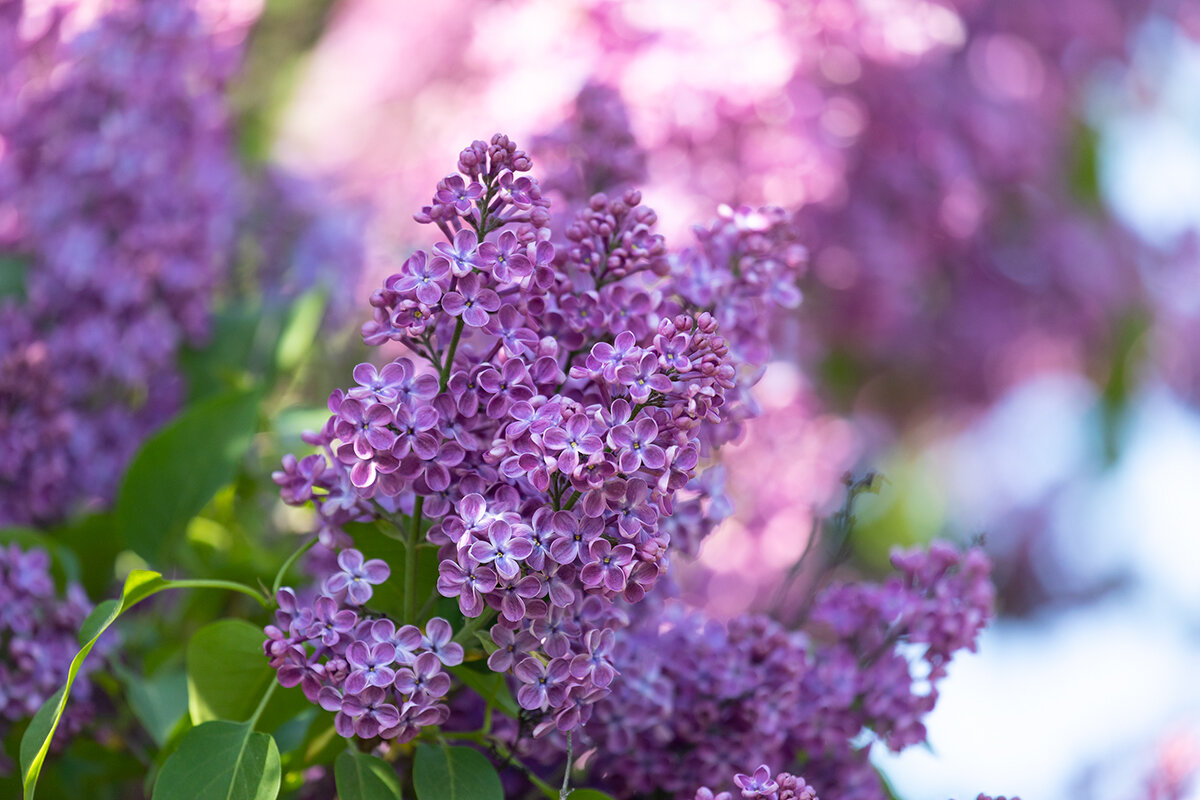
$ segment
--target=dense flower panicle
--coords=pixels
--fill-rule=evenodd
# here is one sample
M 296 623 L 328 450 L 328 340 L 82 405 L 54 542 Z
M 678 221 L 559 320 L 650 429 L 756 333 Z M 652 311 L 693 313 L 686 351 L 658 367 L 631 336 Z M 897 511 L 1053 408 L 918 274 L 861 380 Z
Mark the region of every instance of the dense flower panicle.
M 719 786 L 740 763 L 792 763 L 796 753 L 805 753 L 804 776 L 828 796 L 877 800 L 886 796 L 867 758 L 874 741 L 897 751 L 925 739 L 921 719 L 935 706 L 938 684 L 954 651 L 974 648 L 976 637 L 991 614 L 992 598 L 988 561 L 977 548 L 963 553 L 938 542 L 926 550 L 895 554 L 892 561 L 899 574 L 880 585 L 860 584 L 830 587 L 820 596 L 806 632 L 789 632 L 763 615 L 742 615 L 723 626 L 677 602 L 654 599 L 630 609 L 633 625 L 618 638 L 612 660 L 622 677 L 596 708 L 584 734 L 598 746 L 594 770 L 617 796 L 627 797 L 655 789 L 676 797 L 690 798 L 696 782 Z
M 789 213 L 774 207 L 758 209 L 743 207 L 735 210 L 722 205 L 717 219 L 707 227 L 695 227 L 696 244 L 680 252 L 672 264 L 672 279 L 677 291 L 691 304 L 711 310 L 745 374 L 738 380 L 738 392 L 721 427 L 713 426 L 710 446 L 717 446 L 739 438 L 745 420 L 758 414 L 758 408 L 749 392 L 771 355 L 770 323 L 777 309 L 795 309 L 802 299 L 798 287 L 807 267 L 807 253 Z
M 69 665 L 79 647 L 78 631 L 92 608 L 81 586 L 69 584 L 63 597 L 59 596 L 49 570 L 50 560 L 44 549 L 23 550 L 15 544 L 0 547 L 0 739 L 7 736 L 13 723 L 32 717 L 46 700 L 65 684 Z M 97 645 L 98 654 L 85 662 L 72 688 L 72 696 L 60 725 L 70 736 L 79 731 L 95 713 L 89 674 L 99 666 L 112 644 L 103 638 Z
M 737 389 L 741 362 L 719 330 L 717 315 L 695 302 L 676 286 L 666 245 L 654 229 L 656 215 L 633 189 L 614 197 L 595 195 L 553 245 L 549 211 L 536 180 L 517 174 L 530 168 L 529 157 L 501 134 L 462 151 L 458 173 L 439 182 L 433 201 L 415 219 L 439 226 L 446 241 L 416 252 L 372 295 L 373 319 L 362 327 L 366 343 L 402 342 L 419 360 L 401 356 L 381 369 L 365 364 L 355 369 L 356 388 L 332 393 L 324 431 L 309 438 L 322 452 L 299 459 L 289 457 L 276 477 L 286 502 L 317 504 L 326 540 L 337 543 L 341 524 L 382 514 L 421 514 L 435 521 L 426 537 L 440 548 L 438 591 L 457 600 L 465 617 L 494 616 L 492 666 L 513 674 L 518 702 L 537 719 L 536 734 L 570 730 L 582 724 L 613 679 L 611 630 L 626 623 L 615 602 L 638 603 L 666 570 L 671 538 L 660 523 L 674 511 L 675 495 L 697 476 L 701 456 L 722 440 L 710 432 L 726 419 L 727 398 Z M 771 267 L 744 259 L 744 279 L 778 278 Z M 757 255 L 765 251 L 747 236 L 741 247 Z M 736 327 L 752 337 L 750 320 Z
M 410 740 L 425 726 L 442 724 L 450 712 L 443 700 L 451 688 L 451 678 L 444 668 L 462 663 L 463 647 L 451 641 L 452 629 L 444 619 L 434 617 L 426 623 L 424 632 L 412 625 L 397 626 L 392 620 L 371 614 L 364 607 L 373 595 L 372 586 L 386 581 L 391 571 L 381 559 L 364 560 L 360 551 L 345 548 L 337 555 L 337 567 L 326 578 L 312 601 L 301 602 L 289 587 L 278 592 L 275 624 L 267 628 L 264 649 L 283 687 L 301 686 L 308 700 L 335 714 L 335 727 L 340 736 Z
M 116 5 L 87 29 L 65 42 L 54 24 L 35 41 L 20 39 L 21 7 L 0 19 L 8 64 L 0 73 L 0 253 L 5 271 L 20 274 L 21 292 L 0 299 L 0 523 L 53 522 L 87 502 L 108 499 L 122 468 L 142 438 L 177 408 L 183 386 L 171 363 L 180 344 L 197 342 L 206 332 L 214 283 L 232 246 L 238 205 L 235 162 L 221 93 L 238 49 L 217 44 L 187 3 L 170 0 Z
M 647 176 L 645 152 L 638 144 L 631 130 L 626 107 L 619 92 L 610 86 L 592 81 L 582 87 L 575 99 L 573 111 L 565 116 L 561 125 L 551 133 L 535 138 L 534 148 L 540 155 L 541 163 L 550 165 L 550 171 L 542 182 L 546 191 L 557 192 L 568 203 L 582 203 L 595 193 L 621 191 L 643 184 Z

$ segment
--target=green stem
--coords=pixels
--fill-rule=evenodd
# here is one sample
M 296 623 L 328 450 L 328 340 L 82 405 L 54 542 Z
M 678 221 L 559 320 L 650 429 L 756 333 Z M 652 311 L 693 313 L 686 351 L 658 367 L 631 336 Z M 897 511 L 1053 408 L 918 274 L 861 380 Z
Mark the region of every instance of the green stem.
M 414 612 L 415 608 L 415 580 L 417 561 L 417 548 L 420 534 L 423 511 L 424 497 L 418 495 L 415 500 L 412 518 L 412 523 L 406 549 L 404 581 L 403 612 L 405 623 L 415 624 Z
M 581 491 L 575 490 L 562 509 L 568 511 L 572 510 L 581 496 Z
M 265 709 L 277 686 L 279 685 L 277 680 L 272 679 L 267 689 L 250 719 L 246 722 L 252 731 Z
M 468 619 L 453 638 L 453 641 L 461 644 L 469 640 L 473 633 L 489 623 L 495 618 L 497 613 L 495 609 L 486 609 L 479 617 Z
M 270 608 L 271 604 L 270 600 L 257 590 L 251 587 L 233 581 L 200 579 L 171 580 L 172 588 L 208 588 L 225 589 L 245 594 L 253 598 L 265 608 Z
M 441 371 L 439 383 L 439 392 L 443 392 L 446 390 L 456 351 L 464 328 L 465 322 L 461 315 L 457 320 Z
M 318 541 L 318 537 L 313 537 L 306 542 L 288 557 L 278 571 L 271 588 L 271 598 L 272 602 L 280 590 L 284 578 L 288 569 L 305 553 L 315 545 Z

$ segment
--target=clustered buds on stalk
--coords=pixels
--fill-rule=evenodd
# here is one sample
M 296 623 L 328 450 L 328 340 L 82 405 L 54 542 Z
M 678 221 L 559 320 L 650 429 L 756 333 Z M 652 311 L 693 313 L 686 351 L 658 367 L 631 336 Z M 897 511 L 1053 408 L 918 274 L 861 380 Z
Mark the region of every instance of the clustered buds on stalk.
M 613 630 L 625 623 L 616 601 L 638 602 L 666 570 L 671 539 L 658 522 L 672 512 L 675 494 L 697 475 L 706 428 L 722 421 L 726 394 L 736 386 L 737 365 L 713 315 L 682 299 L 669 280 L 671 268 L 663 238 L 652 231 L 656 216 L 632 190 L 616 199 L 595 195 L 566 232 L 566 246 L 550 244 L 548 204 L 534 179 L 516 174 L 530 168 L 529 157 L 499 134 L 488 143 L 476 142 L 459 156 L 459 174 L 445 178 L 416 220 L 438 225 L 447 240 L 414 254 L 371 297 L 374 318 L 362 328 L 367 343 L 402 342 L 426 364 L 402 356 L 379 370 L 364 364 L 355 370 L 356 387 L 330 396 L 331 417 L 322 432 L 309 438 L 323 450 L 301 460 L 289 457 L 276 477 L 288 503 L 315 502 L 321 513 L 325 542 L 343 544 L 341 524 L 393 514 L 435 520 L 425 539 L 439 549 L 439 593 L 457 599 L 465 619 L 493 619 L 491 667 L 511 673 L 521 684 L 517 701 L 539 717 L 536 733 L 578 728 L 612 680 Z

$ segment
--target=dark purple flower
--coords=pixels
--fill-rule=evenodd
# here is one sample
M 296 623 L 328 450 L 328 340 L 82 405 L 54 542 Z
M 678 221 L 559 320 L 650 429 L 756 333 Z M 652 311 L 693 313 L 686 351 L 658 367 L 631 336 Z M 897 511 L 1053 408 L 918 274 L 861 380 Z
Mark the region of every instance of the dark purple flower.
M 596 539 L 589 547 L 585 563 L 580 573 L 580 577 L 585 586 L 601 586 L 613 592 L 620 592 L 625 588 L 628 571 L 634 556 L 634 548 L 628 544 L 621 544 L 615 548 L 605 539 Z
M 529 631 L 522 629 L 515 631 L 502 625 L 495 625 L 491 630 L 491 637 L 497 648 L 489 657 L 487 662 L 490 669 L 496 672 L 507 672 L 524 655 L 533 651 L 538 647 L 539 642 Z
M 671 381 L 664 375 L 658 372 L 658 358 L 652 353 L 644 353 L 635 366 L 627 364 L 620 367 L 616 370 L 616 377 L 618 382 L 628 387 L 630 396 L 635 402 L 642 403 L 649 399 L 651 392 L 669 393 L 672 388 Z
M 535 658 L 530 657 L 523 660 L 514 668 L 513 673 L 523 684 L 518 691 L 517 700 L 522 707 L 531 710 L 540 710 L 552 705 L 557 705 L 562 696 L 563 689 L 560 684 L 568 678 L 570 672 L 568 662 L 562 659 L 553 659 L 548 666 Z
M 496 587 L 497 580 L 495 572 L 489 568 L 481 566 L 468 555 L 460 557 L 463 563 L 447 559 L 440 562 L 437 588 L 440 594 L 448 598 L 458 597 L 460 610 L 467 617 L 477 617 L 482 613 L 484 606 L 483 596 L 493 591 Z
M 658 427 L 653 419 L 642 417 L 633 426 L 621 425 L 610 430 L 608 435 L 609 445 L 618 450 L 618 467 L 623 474 L 630 475 L 637 471 L 643 464 L 650 469 L 661 469 L 666 463 L 665 451 L 654 443 L 658 435 Z
M 584 458 L 603 450 L 603 440 L 598 436 L 590 432 L 591 422 L 585 414 L 574 414 L 561 426 L 547 430 L 543 437 L 544 444 L 549 450 L 560 451 L 557 457 L 557 469 L 569 475 L 574 472 Z
M 343 697 L 338 717 L 344 715 L 353 720 L 353 733 L 361 738 L 368 739 L 377 736 L 381 730 L 395 726 L 400 721 L 400 714 L 395 706 L 386 702 L 386 693 L 383 688 L 376 686 L 369 686 L 358 695 L 348 694 Z

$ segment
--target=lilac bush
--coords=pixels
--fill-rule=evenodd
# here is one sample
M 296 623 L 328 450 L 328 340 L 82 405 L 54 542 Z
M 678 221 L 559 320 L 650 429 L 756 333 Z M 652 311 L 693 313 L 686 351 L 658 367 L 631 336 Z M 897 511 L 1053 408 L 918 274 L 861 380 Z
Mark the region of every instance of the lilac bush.
M 63 685 L 70 662 L 78 647 L 77 633 L 92 607 L 81 587 L 71 582 L 62 594 L 57 590 L 50 570 L 51 560 L 45 549 L 25 549 L 16 544 L 0 545 L 0 741 L 7 736 L 12 725 L 33 715 L 44 702 Z M 96 710 L 96 700 L 89 676 L 99 665 L 99 659 L 86 664 L 76 684 L 74 700 L 61 723 L 68 735 L 75 735 L 92 718 Z
M 20 36 L 21 5 L 0 17 L 0 35 L 9 65 L 0 78 L 0 258 L 22 274 L 22 293 L 0 299 L 0 524 L 56 522 L 82 505 L 109 500 L 125 465 L 141 440 L 179 408 L 184 387 L 173 363 L 177 349 L 205 337 L 215 288 L 233 244 L 238 210 L 236 167 L 222 93 L 238 52 L 215 42 L 190 6 L 174 0 L 155 0 L 118 6 L 74 38 L 60 40 L 57 25 L 30 42 Z

